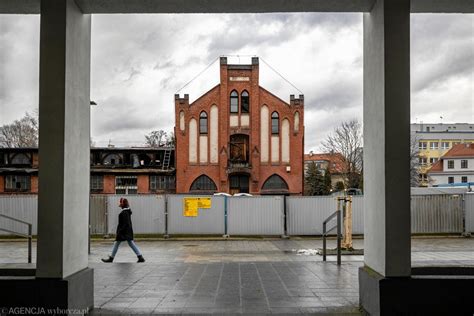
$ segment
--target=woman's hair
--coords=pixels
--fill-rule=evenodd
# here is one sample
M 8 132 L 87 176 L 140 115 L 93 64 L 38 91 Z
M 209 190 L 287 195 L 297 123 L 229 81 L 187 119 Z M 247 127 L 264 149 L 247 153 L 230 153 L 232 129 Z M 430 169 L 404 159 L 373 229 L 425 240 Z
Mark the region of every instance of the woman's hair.
M 126 208 L 130 207 L 129 206 L 129 203 L 127 199 L 126 198 L 122 198 L 121 197 L 120 202 L 121 207 Z

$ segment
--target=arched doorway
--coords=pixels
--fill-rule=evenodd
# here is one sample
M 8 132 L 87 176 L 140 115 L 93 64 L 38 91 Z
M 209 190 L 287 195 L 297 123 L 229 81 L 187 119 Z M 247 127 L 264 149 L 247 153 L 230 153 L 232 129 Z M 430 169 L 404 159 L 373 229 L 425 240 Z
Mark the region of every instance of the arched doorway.
M 247 174 L 235 174 L 229 176 L 229 193 L 233 195 L 233 194 L 238 193 L 249 193 L 249 175 Z

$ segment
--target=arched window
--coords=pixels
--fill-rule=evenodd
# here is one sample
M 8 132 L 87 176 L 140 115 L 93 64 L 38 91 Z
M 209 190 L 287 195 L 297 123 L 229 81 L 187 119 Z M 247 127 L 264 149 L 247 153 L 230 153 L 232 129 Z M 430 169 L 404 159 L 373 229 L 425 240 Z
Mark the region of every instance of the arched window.
M 208 132 L 208 116 L 206 112 L 204 111 L 203 110 L 200 114 L 199 125 L 199 130 L 200 134 L 207 134 Z
M 230 113 L 238 113 L 238 105 L 239 107 L 238 95 L 237 91 L 233 90 L 230 95 Z
M 288 190 L 288 186 L 286 182 L 279 175 L 275 174 L 271 176 L 263 183 L 262 190 L 267 191 L 286 191 Z
M 279 114 L 277 112 L 273 112 L 271 116 L 271 122 L 272 130 L 272 134 L 279 134 Z
M 217 191 L 217 189 L 216 185 L 212 179 L 205 175 L 202 175 L 197 178 L 194 181 L 191 186 L 190 191 L 200 191 L 198 192 L 207 191 Z
M 14 155 L 12 159 L 11 160 L 11 164 L 16 165 L 27 165 L 31 164 L 29 157 L 25 154 L 21 153 L 17 153 L 19 154 Z
M 103 164 L 106 165 L 118 165 L 123 163 L 122 158 L 120 155 L 112 153 L 113 154 L 108 154 L 103 160 Z
M 249 113 L 249 94 L 248 92 L 244 90 L 241 94 L 241 113 Z

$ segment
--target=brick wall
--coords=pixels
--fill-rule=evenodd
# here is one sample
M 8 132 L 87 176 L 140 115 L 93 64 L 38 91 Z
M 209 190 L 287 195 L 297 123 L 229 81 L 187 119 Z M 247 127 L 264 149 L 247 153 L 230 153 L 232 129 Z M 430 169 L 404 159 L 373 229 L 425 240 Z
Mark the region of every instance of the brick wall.
M 236 67 L 227 65 L 226 60 L 221 59 L 220 76 L 220 84 L 209 91 L 190 104 L 188 94 L 181 98 L 176 94 L 175 102 L 176 167 L 176 193 L 187 193 L 195 179 L 204 174 L 214 181 L 219 192 L 229 192 L 228 173 L 228 144 L 232 134 L 243 134 L 249 136 L 249 158 L 251 166 L 247 171 L 250 178 L 249 188 L 251 193 L 259 194 L 263 184 L 272 174 L 278 174 L 287 182 L 290 194 L 303 194 L 304 123 L 304 102 L 303 95 L 296 99 L 291 95 L 289 104 L 266 90 L 259 86 L 259 71 L 258 60 L 252 62 L 252 66 Z M 199 140 L 197 145 L 198 163 L 189 163 L 189 122 L 193 117 L 198 123 L 198 140 L 199 138 L 199 114 L 205 110 L 209 117 L 211 105 L 217 105 L 219 110 L 218 119 L 218 164 L 206 163 L 199 163 Z M 280 146 L 279 162 L 272 162 L 260 163 L 260 112 L 263 105 L 268 106 L 270 116 L 273 111 L 279 112 L 280 126 Z M 249 127 L 240 126 L 230 128 L 230 105 L 229 98 L 232 90 L 236 90 L 240 94 L 245 90 L 249 93 L 250 99 Z M 281 123 L 284 119 L 288 119 L 290 126 L 289 146 L 290 150 L 290 163 L 281 162 L 282 135 L 281 130 Z M 179 122 L 180 118 L 180 112 L 184 112 L 185 124 L 185 130 L 181 131 Z M 299 127 L 296 133 L 294 126 L 294 116 L 297 111 L 299 115 Z M 241 118 L 240 109 L 240 97 L 239 100 L 239 123 Z M 269 125 L 271 138 L 271 119 Z M 288 166 L 291 171 L 286 171 Z M 208 142 L 208 152 L 210 147 Z

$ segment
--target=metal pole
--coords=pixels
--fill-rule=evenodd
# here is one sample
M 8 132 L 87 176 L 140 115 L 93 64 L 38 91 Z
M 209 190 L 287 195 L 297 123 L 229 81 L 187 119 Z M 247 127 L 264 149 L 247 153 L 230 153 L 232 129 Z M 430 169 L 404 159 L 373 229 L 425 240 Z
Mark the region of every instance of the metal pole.
M 169 195 L 165 194 L 165 233 L 164 237 L 165 239 L 169 238 L 168 231 L 168 196 Z
M 32 263 L 32 224 L 28 224 L 28 263 Z
M 287 221 L 287 197 L 285 194 L 283 197 L 284 207 L 283 211 L 284 225 L 284 235 L 285 237 L 288 236 Z
M 326 261 L 326 222 L 323 222 L 323 261 Z
M 337 265 L 340 265 L 341 263 L 341 212 L 339 209 L 337 212 Z
M 226 196 L 224 196 L 224 237 L 227 238 L 228 236 L 228 197 Z

